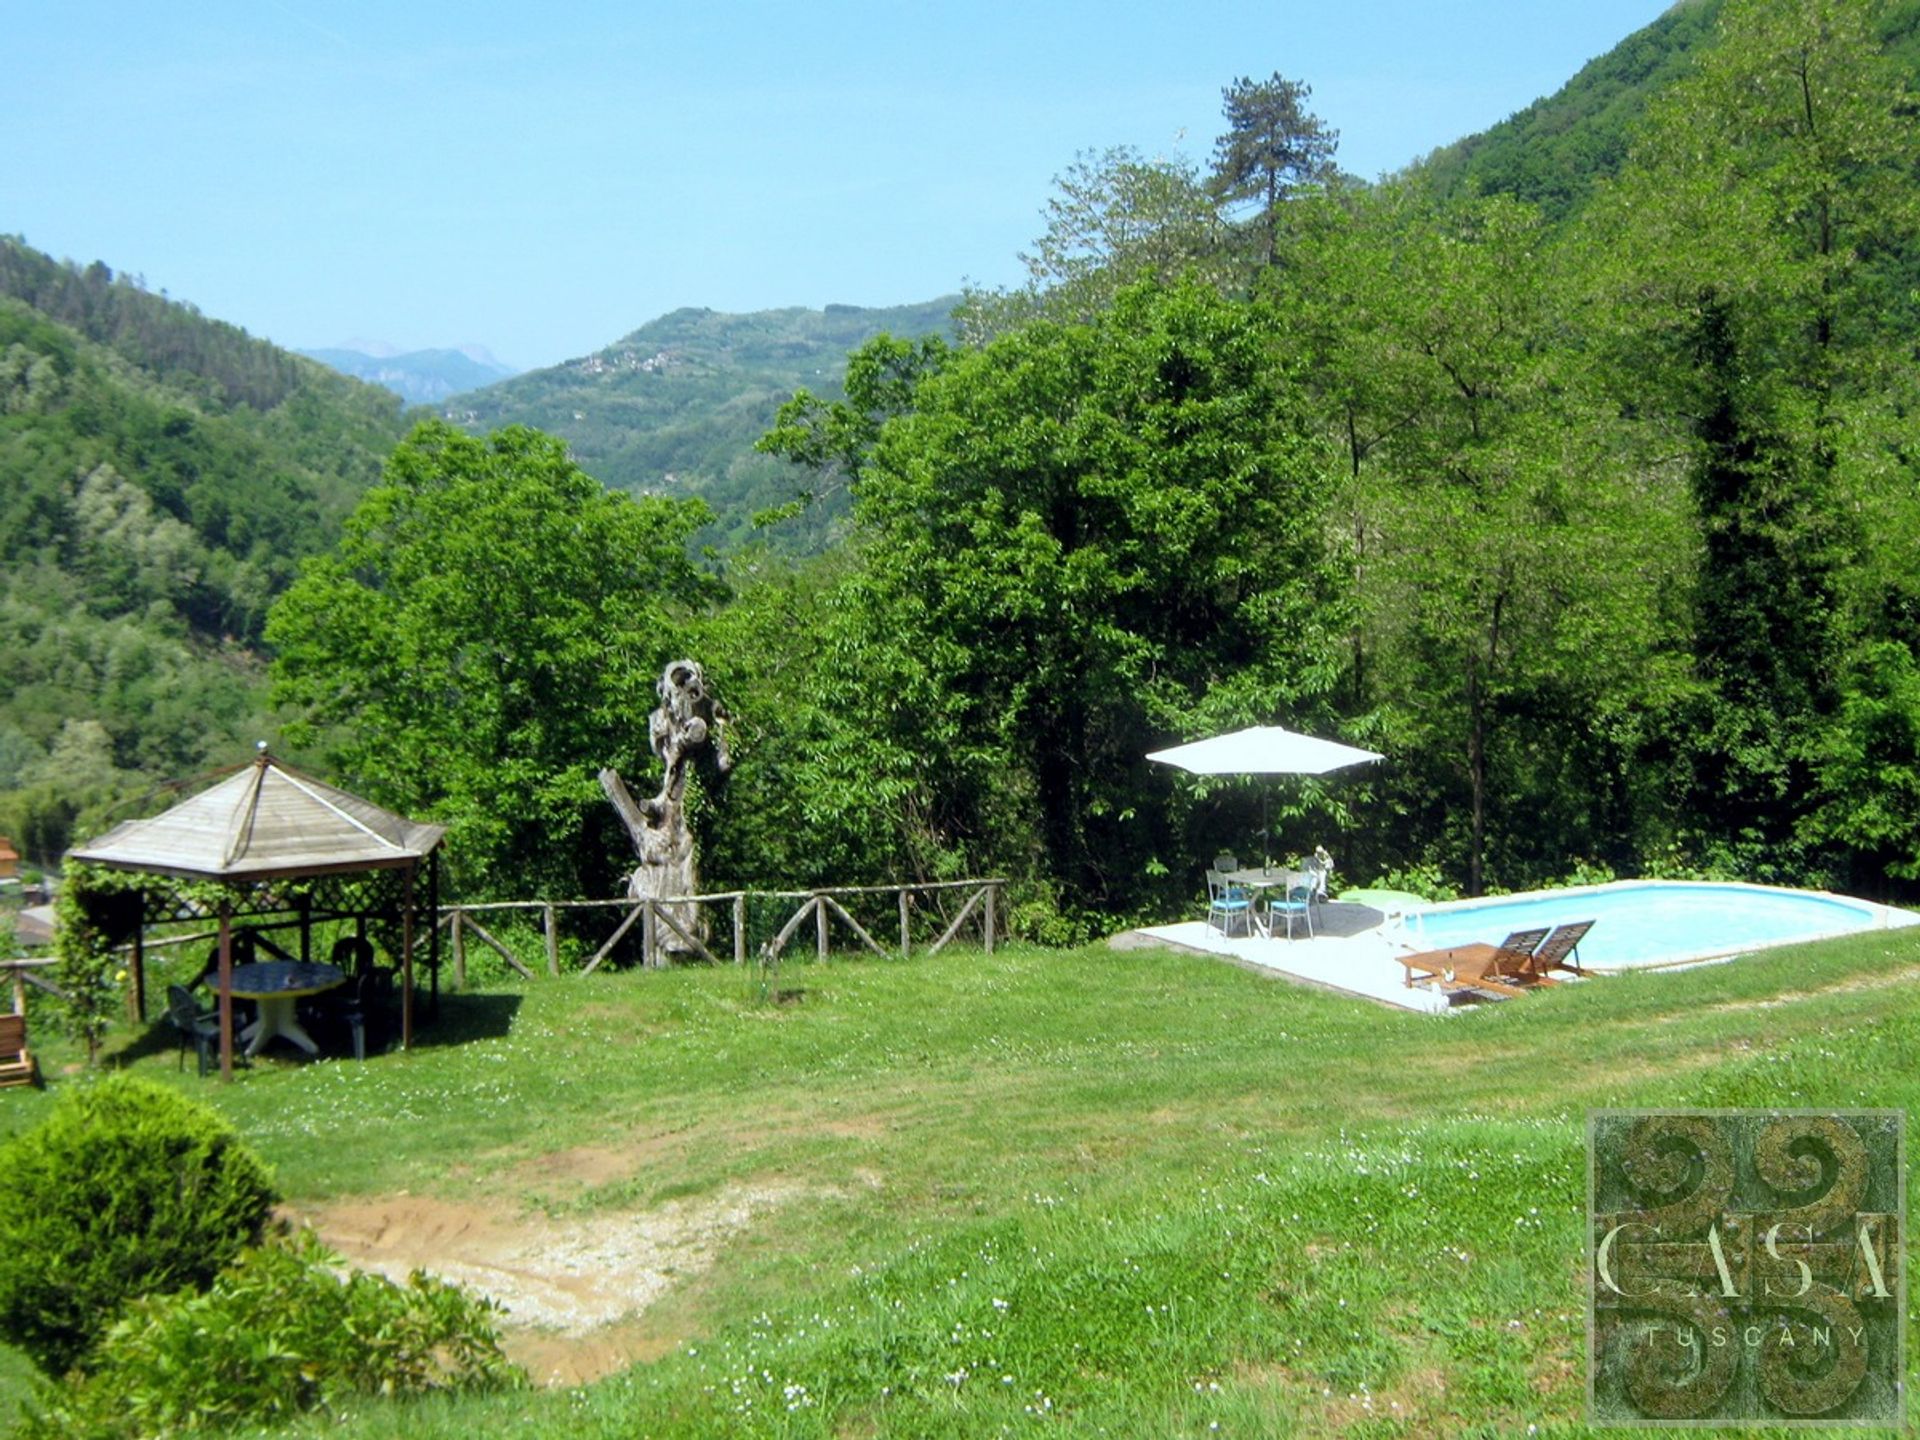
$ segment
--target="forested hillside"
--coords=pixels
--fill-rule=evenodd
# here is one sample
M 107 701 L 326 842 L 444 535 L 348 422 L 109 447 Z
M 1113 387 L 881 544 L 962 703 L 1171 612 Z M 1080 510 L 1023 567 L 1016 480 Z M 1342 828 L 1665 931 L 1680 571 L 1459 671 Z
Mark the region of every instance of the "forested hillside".
M 1508 195 L 1537 205 L 1548 218 L 1558 220 L 1579 207 L 1600 183 L 1617 175 L 1627 158 L 1631 137 L 1651 100 L 1689 70 L 1701 47 L 1711 43 L 1723 0 L 1680 0 L 1668 12 L 1585 66 L 1558 92 L 1540 99 L 1486 131 L 1436 150 L 1419 167 L 1442 196 L 1470 189 Z
M 831 304 L 821 311 L 796 308 L 737 315 L 690 307 L 659 317 L 591 356 L 532 373 L 456 399 L 444 408 L 447 418 L 477 433 L 508 424 L 527 424 L 565 439 L 584 470 L 617 490 L 705 500 L 717 517 L 701 540 L 729 549 L 754 536 L 753 516 L 795 499 L 794 472 L 754 449 L 782 403 L 803 387 L 837 396 L 848 352 L 883 332 L 905 337 L 951 333 L 950 316 L 958 296 L 882 309 Z M 846 511 L 844 499 L 794 516 L 773 535 L 775 545 L 790 552 L 816 551 L 826 545 Z
M 1690 70 L 1703 50 L 1713 44 L 1724 0 L 1677 0 L 1666 13 L 1581 69 L 1566 85 L 1482 133 L 1458 140 L 1433 152 L 1416 168 L 1443 198 L 1468 191 L 1507 195 L 1535 204 L 1550 221 L 1559 221 L 1581 207 L 1599 184 L 1615 177 L 1626 163 L 1633 138 L 1651 103 Z M 1920 74 L 1920 0 L 1873 5 L 1873 25 L 1880 48 L 1902 74 Z
M 405 427 L 398 401 L 155 294 L 99 263 L 82 268 L 41 255 L 17 239 L 0 238 L 0 764 L 0 831 L 16 837 L 37 861 L 56 856 L 74 819 L 153 782 L 236 757 L 263 730 L 260 641 L 266 610 L 306 555 L 327 549 Z

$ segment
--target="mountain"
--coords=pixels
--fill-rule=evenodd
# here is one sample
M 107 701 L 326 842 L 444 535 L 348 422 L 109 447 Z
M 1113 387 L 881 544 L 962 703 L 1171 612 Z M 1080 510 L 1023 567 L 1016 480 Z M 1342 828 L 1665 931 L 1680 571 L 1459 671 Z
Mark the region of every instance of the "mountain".
M 96 262 L 83 268 L 33 250 L 17 237 L 0 237 L 0 702 L 0 827 L 42 864 L 59 853 L 76 822 L 160 776 L 177 776 L 239 757 L 267 731 L 257 646 L 266 609 L 306 555 L 333 545 L 343 522 L 411 421 L 395 397 L 199 314 Z
M 436 405 L 454 395 L 487 386 L 520 373 L 478 348 L 428 349 L 398 354 L 389 347 L 374 348 L 363 342 L 357 347 L 310 349 L 297 352 L 343 373 L 387 388 L 411 404 Z
M 1442 196 L 1471 185 L 1486 193 L 1507 194 L 1539 205 L 1549 218 L 1557 221 L 1578 210 L 1596 184 L 1616 175 L 1626 160 L 1634 129 L 1654 98 L 1690 70 L 1699 52 L 1715 43 L 1723 0 L 1678 0 L 1666 13 L 1581 69 L 1566 85 L 1485 131 L 1436 150 L 1415 167 Z M 1880 11 L 1880 35 L 1888 54 L 1910 74 L 1920 75 L 1920 0 L 1891 0 Z
M 821 310 L 795 308 L 736 314 L 687 307 L 654 320 L 594 354 L 457 397 L 443 408 L 448 420 L 479 431 L 519 422 L 565 438 L 582 467 L 611 487 L 631 492 L 702 496 L 717 513 L 709 540 L 723 550 L 753 538 L 752 514 L 793 498 L 806 481 L 788 463 L 754 452 L 753 445 L 771 425 L 780 406 L 802 387 L 829 398 L 839 396 L 848 353 L 881 332 L 907 338 L 949 332 L 957 295 L 919 304 L 886 308 L 829 305 Z M 772 542 L 786 550 L 818 550 L 831 542 L 844 513 L 845 495 L 781 524 Z
M 1539 205 L 1550 218 L 1560 219 L 1578 208 L 1597 182 L 1617 174 L 1626 157 L 1632 131 L 1652 98 L 1689 70 L 1698 50 L 1711 43 L 1723 0 L 1681 0 L 1667 12 L 1585 66 L 1555 94 L 1536 101 L 1490 129 L 1437 150 L 1416 166 L 1443 195 L 1471 185 L 1487 193 L 1507 194 Z

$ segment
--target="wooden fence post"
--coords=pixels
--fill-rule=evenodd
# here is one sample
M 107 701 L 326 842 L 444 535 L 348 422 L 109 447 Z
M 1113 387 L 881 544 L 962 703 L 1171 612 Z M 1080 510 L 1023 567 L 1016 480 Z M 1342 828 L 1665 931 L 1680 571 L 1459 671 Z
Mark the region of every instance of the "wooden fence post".
M 744 964 L 746 957 L 746 898 L 744 892 L 734 898 L 732 904 L 733 934 L 733 956 L 735 964 Z
M 545 933 L 545 942 L 549 975 L 555 977 L 559 976 L 559 968 L 557 944 L 556 913 L 554 905 L 549 902 L 543 906 Z
M 816 913 L 817 960 L 826 961 L 829 953 L 829 917 L 823 897 L 816 895 L 813 901 Z
M 455 965 L 456 984 L 464 993 L 467 980 L 464 934 L 464 912 L 456 907 L 453 914 L 451 934 Z
M 654 903 L 650 898 L 642 901 L 643 909 L 642 928 L 643 968 L 662 968 L 662 963 L 657 948 L 656 921 Z
M 144 920 L 135 929 L 132 939 L 132 946 L 130 971 L 132 983 L 128 999 L 134 1025 L 143 1025 L 146 1019 L 146 996 L 144 966 Z M 25 1013 L 22 1009 L 15 1013 Z
M 984 950 L 989 957 L 994 953 L 997 887 L 989 883 L 986 889 L 986 895 L 983 914 L 984 922 Z
M 902 885 L 899 890 L 898 895 L 900 930 L 900 953 L 903 958 L 910 956 L 910 899 L 908 887 Z

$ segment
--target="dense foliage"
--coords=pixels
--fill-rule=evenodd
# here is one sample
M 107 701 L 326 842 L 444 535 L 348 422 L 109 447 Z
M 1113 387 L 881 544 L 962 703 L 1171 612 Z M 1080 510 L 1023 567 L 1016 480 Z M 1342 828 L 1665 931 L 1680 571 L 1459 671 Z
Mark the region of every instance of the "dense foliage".
M 1067 172 L 1027 291 L 970 298 L 964 331 L 976 348 L 904 372 L 906 390 L 789 412 L 774 448 L 852 478 L 865 551 L 815 612 L 872 717 L 835 772 L 871 776 L 872 815 L 912 816 L 927 851 L 1023 874 L 1066 907 L 1116 912 L 1153 901 L 1163 866 L 1185 885 L 1206 833 L 1243 849 L 1257 843 L 1252 794 L 1159 776 L 1139 760 L 1151 745 L 1259 718 L 1366 739 L 1392 762 L 1329 787 L 1288 787 L 1295 846 L 1330 837 L 1353 876 L 1421 875 L 1476 891 L 1609 871 L 1786 877 L 1881 892 L 1920 857 L 1888 796 L 1910 790 L 1914 536 L 1911 243 L 1920 197 L 1897 137 L 1907 107 L 1904 9 L 1798 0 L 1728 0 L 1708 41 L 1688 46 L 1693 7 L 1633 43 L 1689 52 L 1614 166 L 1588 167 L 1593 195 L 1564 222 L 1513 196 L 1439 198 L 1428 173 L 1368 188 L 1296 186 L 1252 225 L 1195 220 L 1203 176 L 1116 150 Z M 1266 348 L 1241 404 L 1160 411 L 1127 398 L 1116 377 L 1153 373 L 1164 401 L 1194 358 L 1164 321 L 1206 289 L 1210 336 Z M 1274 606 L 1128 507 L 1142 500 L 1184 520 L 1300 604 Z M 1296 438 L 1291 464 L 1262 470 L 1242 421 L 1253 411 Z M 1310 542 L 1275 562 L 1250 537 L 1281 538 L 1269 504 Z M 1182 831 L 1183 806 L 1205 802 L 1204 825 Z
M 710 515 L 699 502 L 631 498 L 604 488 L 574 465 L 560 441 L 520 427 L 475 440 L 441 422 L 426 422 L 393 454 L 381 483 L 362 499 L 337 550 L 313 559 L 274 609 L 267 636 L 277 649 L 276 693 L 306 717 L 295 738 L 327 741 L 347 782 L 392 809 L 445 821 L 455 876 L 465 885 L 605 894 L 615 873 L 604 845 L 605 802 L 595 777 L 603 764 L 634 771 L 658 672 L 677 648 L 675 615 L 712 595 L 712 585 L 686 558 L 687 539 Z
M 353 1401 L 512 1387 L 523 1379 L 500 1352 L 492 1304 L 418 1272 L 403 1286 L 360 1271 L 341 1272 L 340 1260 L 307 1234 L 246 1251 L 204 1291 L 182 1291 L 136 1300 L 104 1335 L 85 1372 L 44 1390 L 16 1434 L 36 1440 L 130 1440 L 246 1424 L 272 1424 L 314 1410 L 338 1416 Z
M 0 1146 L 0 1332 L 54 1377 L 82 1363 L 127 1302 L 148 1295 L 203 1288 L 246 1247 L 258 1242 L 277 1196 L 265 1170 L 216 1111 L 151 1082 L 117 1075 L 66 1092 L 46 1122 Z

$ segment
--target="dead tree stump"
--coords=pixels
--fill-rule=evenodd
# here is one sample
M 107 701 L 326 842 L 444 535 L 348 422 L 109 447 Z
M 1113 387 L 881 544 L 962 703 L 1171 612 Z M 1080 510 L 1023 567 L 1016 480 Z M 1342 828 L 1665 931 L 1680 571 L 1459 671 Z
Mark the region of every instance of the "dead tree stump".
M 702 667 L 694 660 L 677 660 L 667 666 L 657 687 L 660 702 L 649 719 L 649 747 L 664 765 L 659 794 L 636 802 L 615 770 L 603 768 L 598 779 L 630 834 L 639 863 L 628 880 L 628 896 L 637 900 L 697 895 L 699 881 L 693 836 L 685 818 L 683 799 L 687 768 L 710 749 L 722 774 L 732 767 L 724 729 L 730 717 L 707 690 Z M 672 953 L 687 953 L 690 948 L 674 931 L 674 926 L 704 941 L 707 933 L 704 911 L 694 903 L 660 906 L 672 924 L 657 927 L 658 947 Z

